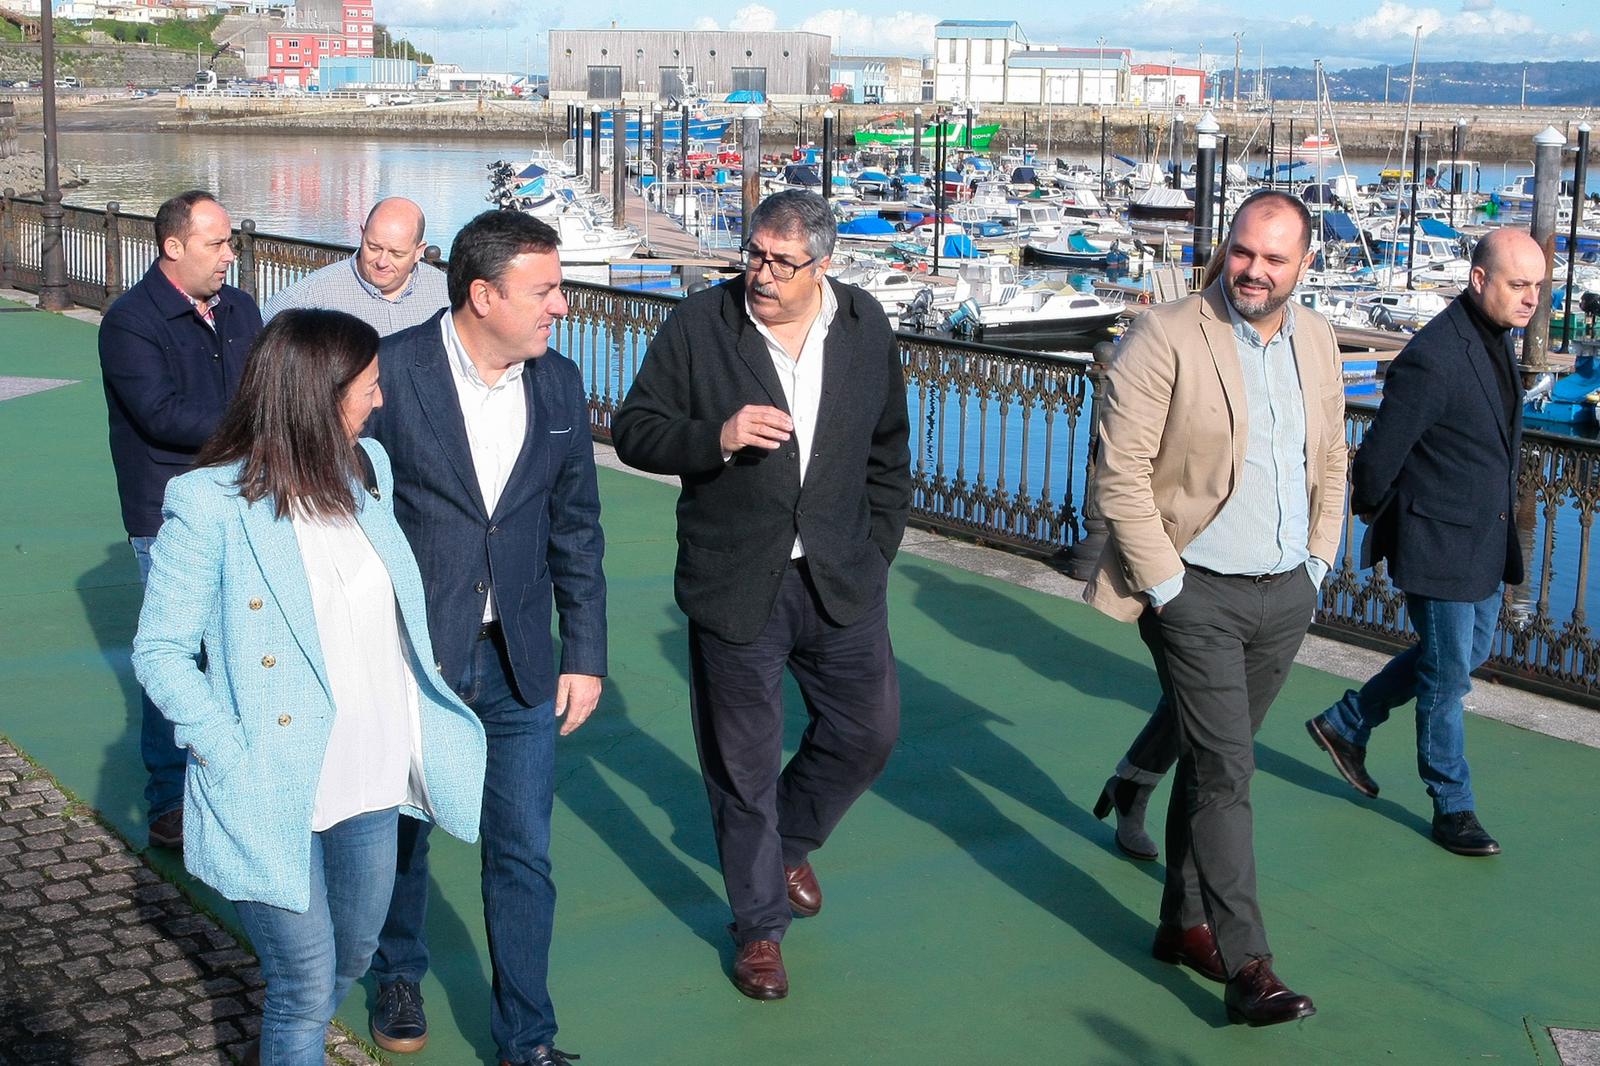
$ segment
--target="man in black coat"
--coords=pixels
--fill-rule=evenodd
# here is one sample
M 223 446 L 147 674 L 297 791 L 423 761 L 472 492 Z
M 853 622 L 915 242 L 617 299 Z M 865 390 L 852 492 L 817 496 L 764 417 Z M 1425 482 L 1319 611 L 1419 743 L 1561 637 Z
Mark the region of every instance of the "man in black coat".
M 743 277 L 686 298 L 657 333 L 612 427 L 619 456 L 632 467 L 681 477 L 675 598 L 689 618 L 692 715 L 738 947 L 732 981 L 748 997 L 775 1000 L 789 987 L 778 946 L 792 917 L 817 914 L 822 896 L 808 858 L 883 769 L 898 735 L 899 695 L 885 603 L 886 575 L 908 519 L 910 488 L 906 394 L 897 343 L 879 304 L 865 293 L 825 277 L 836 233 L 832 215 L 821 196 L 797 191 L 770 196 L 753 214 Z M 783 733 L 782 673 L 786 665 L 800 686 L 810 721 L 795 756 L 781 768 Z
M 153 220 L 158 256 L 142 279 L 116 300 L 103 319 L 97 339 L 108 411 L 110 446 L 125 527 L 143 579 L 149 574 L 149 549 L 162 523 L 161 509 L 167 481 L 188 469 L 199 449 L 215 429 L 238 385 L 248 351 L 263 323 L 253 297 L 224 282 L 234 259 L 230 216 L 209 192 L 193 189 L 163 203 Z M 144 696 L 140 746 L 148 777 L 145 792 L 151 845 L 181 847 L 183 784 L 187 754 L 175 746 L 172 724 Z
M 1496 855 L 1501 848 L 1479 823 L 1464 748 L 1463 699 L 1471 689 L 1470 673 L 1487 658 L 1502 602 L 1501 584 L 1523 581 L 1523 560 L 1513 521 L 1521 429 L 1521 393 L 1508 333 L 1529 323 L 1549 268 L 1539 245 L 1525 231 L 1495 231 L 1477 243 L 1466 291 L 1407 344 L 1385 377 L 1383 402 L 1357 453 L 1352 474 L 1352 510 L 1371 525 L 1363 549 L 1363 565 L 1387 558 L 1391 577 L 1406 594 L 1408 615 L 1420 641 L 1306 725 L 1316 743 L 1329 753 L 1336 769 L 1357 791 L 1374 798 L 1379 789 L 1364 767 L 1367 739 L 1394 709 L 1416 699 L 1418 768 L 1436 808 L 1431 833 L 1438 844 L 1459 855 Z

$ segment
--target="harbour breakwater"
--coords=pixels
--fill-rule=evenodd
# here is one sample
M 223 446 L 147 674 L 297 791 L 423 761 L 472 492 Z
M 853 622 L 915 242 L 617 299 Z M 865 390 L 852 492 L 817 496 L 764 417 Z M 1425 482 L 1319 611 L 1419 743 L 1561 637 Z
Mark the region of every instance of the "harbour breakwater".
M 1372 157 L 1394 152 L 1419 128 L 1429 137 L 1428 157 L 1449 156 L 1456 124 L 1462 124 L 1461 156 L 1482 159 L 1532 159 L 1532 137 L 1550 125 L 1574 141 L 1578 124 L 1593 117 L 1588 109 L 1531 109 L 1421 104 L 1412 109 L 1409 128 L 1404 104 L 1334 103 L 1331 116 L 1310 101 L 1278 101 L 1271 111 L 1234 111 L 1226 106 L 1213 111 L 1237 158 L 1247 145 L 1256 156 L 1265 153 L 1270 136 L 1280 155 L 1318 128 L 1337 136 L 1347 155 Z M 162 129 L 220 129 L 303 134 L 464 136 L 527 133 L 556 138 L 565 131 L 566 107 L 562 103 L 469 97 L 397 106 L 368 107 L 359 95 L 345 100 L 319 100 L 302 97 L 231 97 L 185 94 L 159 125 Z M 1132 157 L 1166 158 L 1176 131 L 1191 147 L 1199 110 L 1032 106 L 984 107 L 975 121 L 1002 125 L 991 151 L 1027 143 L 1046 153 L 1093 157 L 1100 150 L 1103 119 L 1107 151 Z M 824 109 L 833 107 L 840 146 L 849 147 L 854 129 L 896 113 L 908 129 L 914 122 L 913 106 L 771 104 L 763 119 L 763 142 L 771 146 L 821 141 Z M 923 123 L 931 121 L 933 107 L 923 108 Z

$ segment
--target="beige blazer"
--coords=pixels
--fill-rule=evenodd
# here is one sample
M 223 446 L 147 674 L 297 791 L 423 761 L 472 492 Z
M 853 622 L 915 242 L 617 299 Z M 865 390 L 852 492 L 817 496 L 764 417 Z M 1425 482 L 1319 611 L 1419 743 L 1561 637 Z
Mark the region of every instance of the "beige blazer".
M 1155 307 L 1139 317 L 1120 344 L 1102 393 L 1095 489 L 1097 505 L 1109 528 L 1109 540 L 1085 591 L 1085 600 L 1113 618 L 1136 620 L 1148 602 L 1141 590 L 1154 587 L 1184 570 L 1179 554 L 1220 512 L 1240 478 L 1248 440 L 1246 395 L 1233 329 L 1220 281 L 1201 293 Z M 1308 309 L 1297 306 L 1293 347 L 1305 404 L 1307 484 L 1309 488 L 1310 554 L 1333 563 L 1341 532 L 1347 468 L 1343 384 L 1336 340 L 1328 321 Z

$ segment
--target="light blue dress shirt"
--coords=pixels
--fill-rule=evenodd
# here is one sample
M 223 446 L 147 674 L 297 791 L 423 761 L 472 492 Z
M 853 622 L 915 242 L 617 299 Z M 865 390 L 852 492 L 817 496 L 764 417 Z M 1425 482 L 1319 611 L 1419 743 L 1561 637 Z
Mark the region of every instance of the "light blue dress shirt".
M 1306 435 L 1304 401 L 1293 349 L 1295 304 L 1287 303 L 1279 330 L 1269 342 L 1236 311 L 1225 295 L 1245 387 L 1248 433 L 1245 458 L 1238 485 L 1215 519 L 1182 551 L 1183 562 L 1219 573 L 1255 576 L 1278 573 L 1303 565 L 1318 585 L 1328 570 L 1326 563 L 1309 555 L 1309 492 L 1306 470 Z M 1162 606 L 1181 593 L 1184 575 L 1180 573 L 1146 591 L 1153 606 Z

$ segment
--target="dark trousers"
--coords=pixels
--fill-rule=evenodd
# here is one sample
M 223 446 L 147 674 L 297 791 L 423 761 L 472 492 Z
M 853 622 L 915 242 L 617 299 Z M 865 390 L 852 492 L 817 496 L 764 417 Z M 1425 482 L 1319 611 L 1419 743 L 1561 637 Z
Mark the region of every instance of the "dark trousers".
M 1214 930 L 1226 971 L 1232 977 L 1256 958 L 1270 955 L 1257 898 L 1250 782 L 1254 770 L 1253 737 L 1282 686 L 1309 625 L 1317 590 L 1303 567 L 1270 580 L 1214 575 L 1190 568 L 1181 593 L 1158 614 L 1149 608 L 1140 619 L 1141 635 L 1150 648 L 1178 742 L 1177 770 L 1166 825 L 1167 873 L 1161 908 L 1161 921 L 1187 928 L 1207 921 Z
M 516 1063 L 531 1059 L 536 1046 L 552 1044 L 558 1027 L 547 984 L 556 897 L 549 854 L 554 781 L 555 723 L 552 700 L 529 706 L 516 689 L 502 631 L 495 624 L 475 644 L 464 676 L 453 680 L 458 695 L 478 716 L 487 733 L 487 761 L 481 820 L 481 885 L 493 982 L 490 1006 L 490 1031 L 501 1060 Z M 419 983 L 431 962 L 424 929 L 429 891 L 428 857 L 430 823 L 401 817 L 394 890 L 371 970 L 380 983 L 400 979 Z
M 899 691 L 883 596 L 862 617 L 843 627 L 826 618 L 803 563 L 787 569 L 773 613 L 759 636 L 747 645 L 728 642 L 690 623 L 691 705 L 695 735 L 737 941 L 781 940 L 791 920 L 783 868 L 798 866 L 824 842 L 851 805 L 882 772 L 899 733 Z M 784 711 L 782 685 L 785 666 L 794 674 L 810 719 L 793 759 L 782 765 Z

